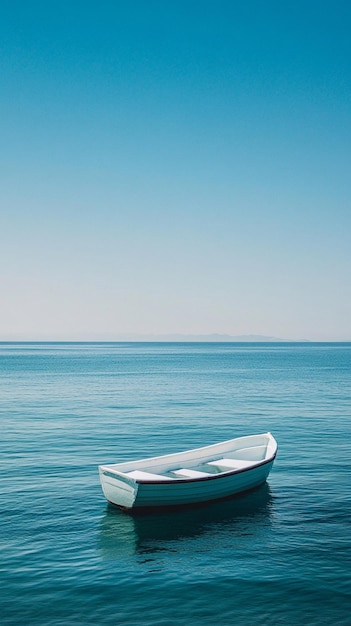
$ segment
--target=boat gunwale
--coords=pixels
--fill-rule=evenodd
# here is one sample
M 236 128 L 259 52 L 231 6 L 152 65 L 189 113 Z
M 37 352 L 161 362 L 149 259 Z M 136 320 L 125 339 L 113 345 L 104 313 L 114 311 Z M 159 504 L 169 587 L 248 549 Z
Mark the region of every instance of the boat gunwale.
M 262 433 L 242 436 L 199 447 L 165 454 L 151 457 L 145 457 L 141 459 L 135 459 L 119 462 L 121 463 L 103 464 L 99 465 L 99 470 L 105 471 L 105 469 L 113 473 L 120 474 L 124 474 L 123 470 L 117 468 L 126 465 L 132 465 L 146 462 L 149 464 L 154 461 L 166 460 L 175 457 L 180 457 L 189 453 L 197 452 L 197 453 L 217 448 L 238 441 L 256 437 L 266 437 L 275 443 L 275 455 L 277 452 L 277 443 L 274 437 L 270 431 Z
M 155 480 L 138 478 L 133 478 L 122 472 L 107 470 L 102 469 L 105 466 L 101 466 L 101 470 L 104 475 L 117 480 L 121 480 L 124 482 L 146 485 L 167 485 L 202 482 L 210 480 L 216 480 L 252 470 L 274 461 L 277 455 L 277 448 L 275 452 L 270 458 L 255 462 L 248 467 L 235 469 L 231 469 L 227 471 L 217 473 L 206 476 L 193 478 L 186 477 L 182 478 L 178 478 L 166 477 L 160 480 L 154 479 Z M 129 479 L 126 482 L 125 479 Z

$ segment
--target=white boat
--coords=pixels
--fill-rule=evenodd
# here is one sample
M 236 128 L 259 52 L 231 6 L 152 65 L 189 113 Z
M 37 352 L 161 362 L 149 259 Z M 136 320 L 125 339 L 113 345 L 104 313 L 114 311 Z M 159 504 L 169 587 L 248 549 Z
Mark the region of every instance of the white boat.
M 108 501 L 124 509 L 144 509 L 150 507 L 185 506 L 223 499 L 257 487 L 266 481 L 277 453 L 277 443 L 271 433 L 265 433 L 237 438 L 204 447 L 177 453 L 139 460 L 108 465 L 99 466 L 100 479 L 104 495 Z

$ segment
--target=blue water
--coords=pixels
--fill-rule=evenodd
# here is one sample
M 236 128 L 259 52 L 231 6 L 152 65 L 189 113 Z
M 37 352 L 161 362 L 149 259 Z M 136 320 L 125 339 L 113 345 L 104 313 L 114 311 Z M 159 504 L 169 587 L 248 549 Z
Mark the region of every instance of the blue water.
M 350 625 L 351 561 L 350 538 L 351 344 L 16 344 L 0 344 L 0 517 L 0 614 L 1 624 L 37 626 L 215 624 L 228 625 Z M 105 503 L 98 480 L 97 465 L 185 449 L 270 429 L 280 444 L 278 456 L 266 486 L 230 501 L 172 513 L 130 516 Z

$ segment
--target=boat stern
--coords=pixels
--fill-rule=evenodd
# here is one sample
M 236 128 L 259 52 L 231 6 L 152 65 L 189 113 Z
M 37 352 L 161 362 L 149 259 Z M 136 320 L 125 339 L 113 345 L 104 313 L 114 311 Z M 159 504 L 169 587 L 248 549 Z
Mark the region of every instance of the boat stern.
M 129 478 L 121 473 L 115 471 L 113 472 L 106 466 L 99 466 L 99 473 L 102 490 L 108 502 L 124 508 L 132 508 L 136 499 L 139 485 L 135 480 Z

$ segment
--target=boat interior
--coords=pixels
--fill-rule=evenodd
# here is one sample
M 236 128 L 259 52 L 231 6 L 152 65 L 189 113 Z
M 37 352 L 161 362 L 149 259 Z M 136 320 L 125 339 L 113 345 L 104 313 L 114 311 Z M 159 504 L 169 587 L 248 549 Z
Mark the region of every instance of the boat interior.
M 167 467 L 163 462 L 162 467 L 158 464 L 154 464 L 140 468 L 123 471 L 123 474 L 128 476 L 137 480 L 154 481 L 166 481 L 180 479 L 188 480 L 206 478 L 218 474 L 246 469 L 254 466 L 266 459 L 267 451 L 267 444 L 264 444 L 225 452 L 223 456 L 217 455 L 205 459 L 193 458 L 187 459 L 187 463 L 183 466 L 179 464 L 175 465 L 174 463 Z

